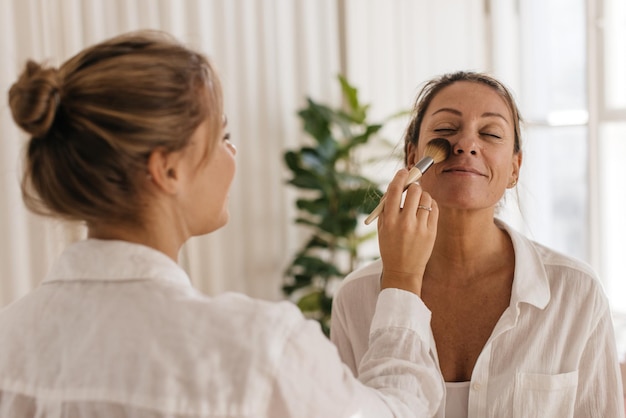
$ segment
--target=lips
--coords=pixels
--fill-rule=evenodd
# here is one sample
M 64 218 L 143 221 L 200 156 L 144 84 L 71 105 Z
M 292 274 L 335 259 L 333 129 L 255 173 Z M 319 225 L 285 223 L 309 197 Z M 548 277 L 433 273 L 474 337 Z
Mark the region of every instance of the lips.
M 470 166 L 449 166 L 451 167 L 447 167 L 442 170 L 443 173 L 461 173 L 472 174 L 482 176 L 486 176 L 481 171 L 477 169 Z

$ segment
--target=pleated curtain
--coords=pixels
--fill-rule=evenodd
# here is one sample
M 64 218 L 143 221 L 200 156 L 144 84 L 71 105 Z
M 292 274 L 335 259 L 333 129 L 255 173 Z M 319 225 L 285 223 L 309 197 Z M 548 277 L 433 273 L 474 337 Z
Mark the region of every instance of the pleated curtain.
M 371 113 L 375 119 L 410 106 L 420 83 L 433 74 L 456 69 L 483 69 L 487 66 L 482 0 L 449 0 L 434 2 L 423 0 L 0 0 L 0 255 L 0 308 L 36 287 L 66 245 L 85 236 L 85 227 L 29 214 L 22 203 L 19 187 L 26 136 L 14 126 L 7 103 L 7 91 L 29 58 L 58 65 L 85 47 L 125 31 L 147 28 L 166 30 L 188 45 L 204 52 L 216 64 L 224 85 L 226 110 L 233 141 L 238 147 L 238 169 L 230 197 L 231 220 L 226 227 L 208 236 L 192 238 L 183 248 L 179 261 L 190 275 L 195 286 L 209 295 L 225 291 L 237 291 L 269 300 L 282 299 L 281 285 L 285 268 L 308 232 L 294 223 L 296 190 L 286 186 L 287 172 L 281 159 L 284 151 L 308 141 L 296 113 L 308 97 L 335 105 L 342 103 L 336 75 L 342 71 L 358 87 L 363 100 L 372 103 Z M 404 120 L 391 125 L 387 135 L 392 141 L 400 140 Z M 399 165 L 390 154 L 383 178 Z

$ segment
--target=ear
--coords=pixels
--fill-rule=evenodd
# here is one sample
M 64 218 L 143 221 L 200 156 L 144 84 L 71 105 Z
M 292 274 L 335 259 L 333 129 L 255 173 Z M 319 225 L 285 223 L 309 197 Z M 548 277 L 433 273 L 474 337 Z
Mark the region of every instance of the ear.
M 406 155 L 407 167 L 411 167 L 418 162 L 417 155 L 417 145 L 410 142 L 407 146 L 406 151 Z
M 521 151 L 513 155 L 512 164 L 512 171 L 507 188 L 513 188 L 517 184 L 519 177 L 520 168 L 522 163 L 522 153 Z
M 179 166 L 180 156 L 180 152 L 167 152 L 164 148 L 160 147 L 152 151 L 149 157 L 147 166 L 149 176 L 153 184 L 158 188 L 169 194 L 177 194 L 180 187 L 180 170 Z

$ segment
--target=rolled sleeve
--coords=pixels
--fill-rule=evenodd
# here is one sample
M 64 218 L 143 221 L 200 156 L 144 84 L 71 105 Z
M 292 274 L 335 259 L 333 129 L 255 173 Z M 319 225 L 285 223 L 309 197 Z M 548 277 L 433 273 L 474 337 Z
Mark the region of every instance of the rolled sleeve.
M 413 293 L 399 289 L 393 288 L 388 288 L 381 291 L 378 298 L 376 308 L 376 312 L 371 324 L 370 333 L 370 337 L 380 331 L 391 327 L 406 328 L 417 332 L 420 338 L 424 342 L 431 342 L 431 330 L 430 325 L 431 317 L 431 313 L 422 300 Z
M 336 347 L 320 332 L 319 325 L 312 321 L 306 321 L 295 327 L 286 344 L 275 381 L 271 411 L 282 416 L 317 417 L 321 416 L 373 418 L 396 417 L 429 417 L 435 414 L 443 396 L 443 384 L 435 362 L 429 352 L 431 337 L 423 339 L 423 335 L 429 335 L 430 313 L 417 296 L 408 292 L 387 289 L 380 294 L 374 321 L 372 325 L 371 344 L 359 367 L 360 377 L 356 379 L 347 366 L 341 362 Z

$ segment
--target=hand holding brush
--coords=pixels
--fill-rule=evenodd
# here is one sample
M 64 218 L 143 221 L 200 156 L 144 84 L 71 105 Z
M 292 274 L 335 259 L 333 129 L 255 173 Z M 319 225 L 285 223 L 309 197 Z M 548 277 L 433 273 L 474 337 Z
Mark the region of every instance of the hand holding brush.
M 428 142 L 425 148 L 424 157 L 417 162 L 411 169 L 409 172 L 409 176 L 405 185 L 404 190 L 412 183 L 416 181 L 434 164 L 439 163 L 448 158 L 451 148 L 449 141 L 443 138 L 435 138 Z M 384 207 L 386 196 L 383 196 L 378 205 L 365 220 L 365 224 L 368 225 L 380 215 Z

